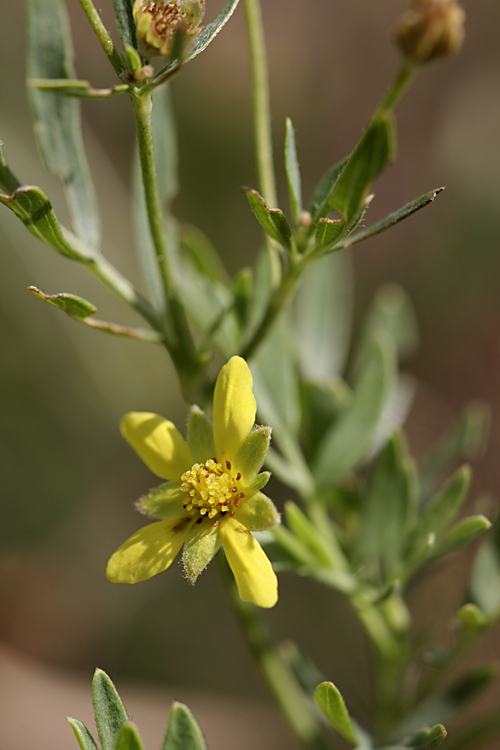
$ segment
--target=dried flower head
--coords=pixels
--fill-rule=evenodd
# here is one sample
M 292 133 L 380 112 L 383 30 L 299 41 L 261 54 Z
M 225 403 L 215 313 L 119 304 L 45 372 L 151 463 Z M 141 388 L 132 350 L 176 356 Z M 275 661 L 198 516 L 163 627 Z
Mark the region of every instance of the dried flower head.
M 458 52 L 462 44 L 465 34 L 464 29 L 465 13 L 456 0 L 414 0 L 410 9 L 400 19 L 395 31 L 395 38 L 402 52 L 409 58 L 417 63 L 424 64 L 439 58 L 451 56 Z
M 176 32 L 181 29 L 188 39 L 194 40 L 201 30 L 201 23 L 205 9 L 205 0 L 143 0 L 136 0 L 133 9 L 133 14 L 137 29 L 137 38 L 140 53 L 144 59 L 149 59 L 155 56 L 162 56 L 167 55 L 171 52 Z

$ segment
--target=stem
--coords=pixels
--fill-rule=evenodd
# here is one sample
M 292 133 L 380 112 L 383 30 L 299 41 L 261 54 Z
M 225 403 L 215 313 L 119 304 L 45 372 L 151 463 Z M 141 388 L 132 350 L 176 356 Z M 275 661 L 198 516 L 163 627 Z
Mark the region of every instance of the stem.
M 116 73 L 119 75 L 124 71 L 124 66 L 121 58 L 114 45 L 114 44 L 95 7 L 92 0 L 79 0 L 81 6 L 88 19 L 93 30 L 96 35 L 101 46 L 108 58 Z
M 192 338 L 184 308 L 177 294 L 175 284 L 170 265 L 155 163 L 152 124 L 152 94 L 136 91 L 131 93 L 131 99 L 136 119 L 138 139 L 138 147 L 149 226 L 163 284 L 166 304 L 166 318 L 164 326 L 165 344 L 175 365 L 185 395 L 190 401 L 192 397 L 192 387 L 200 368 L 199 358 Z
M 241 600 L 231 571 L 224 555 L 220 553 L 219 557 L 230 599 L 247 643 L 259 666 L 262 676 L 291 729 L 304 746 L 310 750 L 327 750 L 328 746 L 321 733 L 318 720 L 314 710 L 298 682 L 293 672 L 278 650 L 260 609 Z
M 400 68 L 396 77 L 391 87 L 377 110 L 378 113 L 384 110 L 392 110 L 402 97 L 416 76 L 419 71 L 419 67 L 407 61 L 405 61 Z
M 259 0 L 244 0 L 246 23 L 251 62 L 255 143 L 259 190 L 262 196 L 271 207 L 277 207 L 276 180 L 274 170 L 269 86 L 267 60 L 261 10 Z M 278 250 L 275 243 L 266 236 L 266 245 L 272 271 L 272 283 L 273 289 L 279 284 L 281 276 L 281 270 Z

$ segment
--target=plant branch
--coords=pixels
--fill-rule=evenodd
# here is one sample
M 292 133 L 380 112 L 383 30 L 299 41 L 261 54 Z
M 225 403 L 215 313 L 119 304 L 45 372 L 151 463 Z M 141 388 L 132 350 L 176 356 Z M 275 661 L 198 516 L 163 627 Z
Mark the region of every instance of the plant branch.
M 103 23 L 97 10 L 91 0 L 79 0 L 81 6 L 88 19 L 93 30 L 96 35 L 101 46 L 108 58 L 116 73 L 119 75 L 124 71 L 124 64 L 106 28 Z

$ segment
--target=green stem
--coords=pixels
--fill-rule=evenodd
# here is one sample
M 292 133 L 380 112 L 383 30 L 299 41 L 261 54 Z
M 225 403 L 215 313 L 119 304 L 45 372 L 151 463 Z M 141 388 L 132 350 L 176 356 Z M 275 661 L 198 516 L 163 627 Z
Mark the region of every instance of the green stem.
M 396 77 L 391 87 L 378 108 L 377 113 L 386 110 L 392 110 L 400 100 L 418 73 L 420 68 L 408 61 L 405 61 L 400 68 Z
M 139 155 L 149 226 L 164 289 L 166 306 L 165 312 L 166 318 L 164 327 L 165 343 L 177 371 L 186 398 L 193 400 L 193 385 L 199 373 L 200 365 L 199 359 L 189 327 L 185 310 L 178 296 L 170 265 L 155 163 L 152 126 L 152 96 L 148 93 L 135 91 L 130 94 L 136 119 Z
M 328 746 L 321 733 L 318 720 L 313 707 L 300 686 L 291 668 L 278 651 L 271 634 L 260 609 L 241 600 L 231 571 L 224 554 L 219 555 L 230 599 L 248 645 L 258 664 L 263 677 L 290 727 L 305 748 L 309 750 L 327 750 Z
M 98 39 L 101 46 L 108 58 L 116 73 L 120 75 L 125 69 L 122 59 L 117 51 L 111 38 L 99 15 L 99 14 L 92 1 L 93 0 L 79 0 L 80 4 L 88 19 L 92 28 Z

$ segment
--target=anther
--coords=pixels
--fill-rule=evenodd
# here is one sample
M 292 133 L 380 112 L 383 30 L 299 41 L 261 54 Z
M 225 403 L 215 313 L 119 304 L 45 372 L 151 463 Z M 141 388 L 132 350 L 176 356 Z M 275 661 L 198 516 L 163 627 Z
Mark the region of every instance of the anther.
M 226 466 L 228 471 L 232 470 L 231 469 L 231 462 L 227 461 L 226 462 Z

